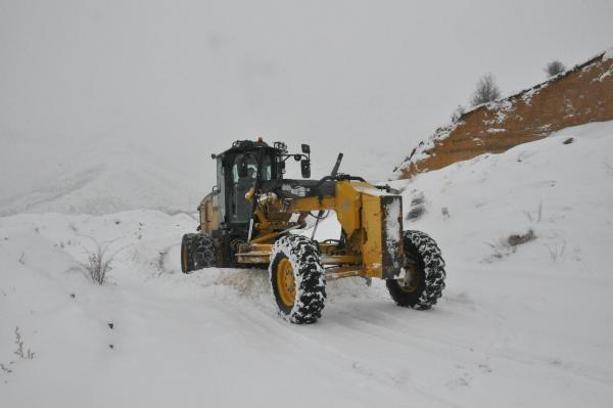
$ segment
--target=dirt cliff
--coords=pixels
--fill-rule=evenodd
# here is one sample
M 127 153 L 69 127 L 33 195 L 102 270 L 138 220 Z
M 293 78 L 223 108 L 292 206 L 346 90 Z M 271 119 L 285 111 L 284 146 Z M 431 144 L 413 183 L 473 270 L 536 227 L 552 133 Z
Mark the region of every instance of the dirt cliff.
M 589 60 L 542 83 L 506 98 L 491 103 L 480 105 L 462 115 L 455 123 L 439 129 L 426 141 L 422 141 L 394 170 L 398 178 L 407 178 L 417 173 L 439 169 L 459 161 L 467 160 L 485 153 L 497 153 L 505 151 L 513 146 L 542 138 L 559 129 L 597 121 L 613 120 L 613 48 Z

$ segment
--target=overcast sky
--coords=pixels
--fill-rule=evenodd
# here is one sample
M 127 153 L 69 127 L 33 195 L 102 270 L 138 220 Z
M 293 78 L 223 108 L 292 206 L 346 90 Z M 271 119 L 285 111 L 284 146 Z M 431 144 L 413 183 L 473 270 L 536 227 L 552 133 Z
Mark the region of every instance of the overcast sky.
M 311 143 L 316 177 L 331 167 L 337 151 L 346 152 L 344 171 L 381 179 L 387 177 L 396 163 L 419 141 L 447 122 L 457 104 L 466 104 L 479 76 L 491 71 L 505 95 L 545 80 L 543 66 L 554 58 L 571 66 L 613 46 L 613 0 L 574 1 L 285 1 L 46 1 L 0 0 L 0 137 L 4 167 L 18 156 L 20 162 L 45 160 L 44 172 L 82 150 L 99 152 L 99 161 L 115 151 L 130 152 L 146 150 L 161 159 L 160 165 L 180 165 L 193 170 L 196 177 L 212 183 L 210 153 L 225 150 L 233 140 L 263 136 L 267 141 L 283 140 L 297 149 L 301 142 Z

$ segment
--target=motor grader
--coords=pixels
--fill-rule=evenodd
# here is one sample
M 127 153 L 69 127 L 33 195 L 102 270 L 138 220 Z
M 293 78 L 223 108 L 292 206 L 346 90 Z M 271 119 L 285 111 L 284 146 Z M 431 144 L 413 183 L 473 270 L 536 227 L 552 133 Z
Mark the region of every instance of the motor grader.
M 387 186 L 372 185 L 360 177 L 338 173 L 342 154 L 338 158 L 330 174 L 318 180 L 310 180 L 310 147 L 303 143 L 300 153 L 289 153 L 285 143 L 275 142 L 272 146 L 259 139 L 236 141 L 226 152 L 211 155 L 216 160 L 217 183 L 198 205 L 200 220 L 196 233 L 184 234 L 181 247 L 181 266 L 184 273 L 210 267 L 225 268 L 257 267 L 268 268 L 273 294 L 281 316 L 293 323 L 314 323 L 321 315 L 326 295 L 326 281 L 348 277 L 378 278 L 385 280 L 390 295 L 398 305 L 423 310 L 431 308 L 442 294 L 445 276 L 444 263 L 439 248 L 433 239 L 419 231 L 403 230 L 402 198 L 399 192 Z M 338 239 L 316 240 L 319 222 L 332 212 L 336 215 L 341 228 Z M 303 179 L 285 179 L 286 161 L 299 161 Z

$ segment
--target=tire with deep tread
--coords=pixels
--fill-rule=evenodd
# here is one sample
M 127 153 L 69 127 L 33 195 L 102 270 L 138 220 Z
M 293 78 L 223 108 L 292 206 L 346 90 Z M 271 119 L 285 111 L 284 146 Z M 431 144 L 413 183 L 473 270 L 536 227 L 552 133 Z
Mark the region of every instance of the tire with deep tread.
M 190 233 L 183 235 L 181 250 L 181 264 L 182 272 L 187 274 L 199 269 L 210 267 L 214 267 L 216 263 L 216 248 L 214 240 L 209 236 L 203 233 Z
M 442 291 L 444 290 L 446 273 L 444 268 L 445 264 L 439 248 L 434 239 L 422 232 L 409 230 L 404 232 L 403 237 L 405 256 L 412 260 L 415 264 L 416 280 L 410 291 L 405 290 L 398 280 L 390 279 L 386 280 L 386 285 L 389 292 L 394 301 L 400 306 L 413 308 L 419 310 L 426 310 L 431 309 L 442 295 Z
M 303 324 L 314 323 L 321 315 L 326 297 L 324 269 L 321 264 L 321 256 L 317 243 L 307 237 L 296 235 L 287 235 L 278 239 L 273 246 L 269 268 L 269 276 L 274 296 L 281 316 L 292 323 Z M 288 259 L 292 266 L 295 283 L 295 298 L 293 306 L 289 307 L 284 304 L 279 293 L 276 270 L 279 263 L 284 258 Z

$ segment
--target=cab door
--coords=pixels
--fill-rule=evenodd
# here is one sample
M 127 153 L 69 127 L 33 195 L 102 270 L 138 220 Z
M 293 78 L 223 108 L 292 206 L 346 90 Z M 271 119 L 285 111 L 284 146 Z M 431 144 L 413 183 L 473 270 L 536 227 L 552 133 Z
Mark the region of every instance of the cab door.
M 248 223 L 251 215 L 251 208 L 252 204 L 245 197 L 246 193 L 255 185 L 258 172 L 258 165 L 256 157 L 253 153 L 245 153 L 243 154 L 238 154 L 234 159 L 231 169 L 231 185 L 230 189 L 231 194 L 229 206 L 229 220 L 233 223 Z

